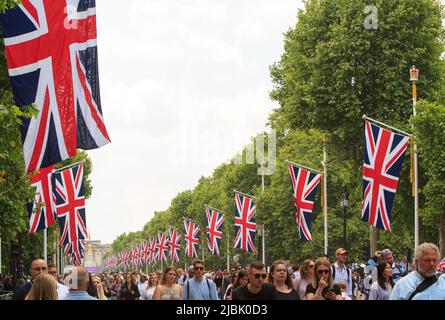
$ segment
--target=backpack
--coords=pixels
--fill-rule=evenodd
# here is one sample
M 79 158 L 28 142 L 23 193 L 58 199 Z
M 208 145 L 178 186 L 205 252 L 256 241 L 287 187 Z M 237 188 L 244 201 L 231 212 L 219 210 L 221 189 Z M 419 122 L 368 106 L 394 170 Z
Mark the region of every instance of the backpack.
M 189 300 L 189 293 L 190 283 L 189 285 L 190 280 L 186 282 L 187 290 L 187 296 L 186 300 Z M 205 278 L 206 280 L 209 292 L 209 299 L 210 297 L 210 284 L 208 278 Z

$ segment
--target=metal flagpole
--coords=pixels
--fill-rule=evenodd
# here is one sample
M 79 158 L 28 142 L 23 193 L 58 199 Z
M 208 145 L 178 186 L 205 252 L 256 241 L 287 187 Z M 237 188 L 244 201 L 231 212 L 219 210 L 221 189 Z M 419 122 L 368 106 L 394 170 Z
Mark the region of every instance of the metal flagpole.
M 286 162 L 294 165 L 301 168 L 306 169 L 310 171 L 316 172 L 317 173 L 322 174 L 322 172 L 316 169 L 311 168 L 303 165 L 292 162 L 288 160 L 286 160 Z
M 44 229 L 44 259 L 46 264 L 48 263 L 47 260 L 48 260 L 47 257 L 47 229 Z
M 2 245 L 1 236 L 0 239 L 0 274 L 2 274 Z
M 229 254 L 230 256 L 229 247 L 230 243 L 229 236 L 228 234 L 227 236 L 227 270 L 230 271 L 230 261 Z
M 70 164 L 64 167 L 56 169 L 55 172 L 59 172 L 65 169 L 73 167 L 81 163 L 85 162 L 85 160 L 83 160 L 78 162 L 77 162 L 73 164 Z
M 396 128 L 379 121 L 376 120 L 366 116 L 367 115 L 363 115 L 362 118 L 383 126 L 386 126 L 388 128 L 398 132 L 402 134 L 407 136 L 411 136 L 412 135 L 408 133 Z
M 328 255 L 328 225 L 327 204 L 327 163 L 326 142 L 326 137 L 324 137 L 323 155 L 323 159 L 322 163 L 323 167 L 323 191 L 322 189 L 323 197 L 323 202 L 324 222 L 324 251 L 326 258 Z
M 413 164 L 414 168 L 414 226 L 415 250 L 419 244 L 419 214 L 418 216 L 419 209 L 418 186 L 418 168 L 417 149 L 417 145 L 415 141 L 414 144 Z M 416 108 L 417 96 L 416 83 L 418 79 L 419 70 L 413 65 L 410 71 L 410 80 L 412 83 L 412 91 L 413 111 L 413 115 L 416 116 Z
M 263 264 L 267 263 L 265 261 L 265 226 L 263 223 L 262 228 L 262 260 Z M 263 160 L 262 159 L 260 163 L 261 167 L 262 183 L 262 193 L 264 193 L 264 169 L 265 161 Z

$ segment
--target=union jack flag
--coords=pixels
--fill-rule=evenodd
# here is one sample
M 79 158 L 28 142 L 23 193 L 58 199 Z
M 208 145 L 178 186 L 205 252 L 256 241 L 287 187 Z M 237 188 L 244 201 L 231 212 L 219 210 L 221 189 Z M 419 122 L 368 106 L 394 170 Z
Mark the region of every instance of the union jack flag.
M 236 192 L 235 195 L 235 235 L 236 233 L 235 242 L 235 248 L 243 250 L 249 253 L 251 252 L 255 253 L 256 249 L 254 243 L 255 241 L 256 225 L 255 221 L 253 217 L 255 213 L 256 209 L 253 199 L 249 197 Z
M 219 255 L 219 250 L 222 237 L 222 232 L 224 220 L 224 216 L 222 213 L 212 209 L 206 206 L 207 227 L 206 228 L 207 242 L 208 250 L 214 255 Z
M 78 240 L 66 244 L 64 248 L 64 253 L 69 257 L 74 257 L 76 261 L 81 261 L 81 259 L 85 258 L 85 241 L 83 240 Z
M 391 210 L 397 187 L 405 151 L 409 143 L 409 137 L 386 130 L 366 120 L 365 127 L 365 149 L 363 171 L 363 191 L 362 214 L 362 220 L 380 229 L 390 231 Z
M 169 239 L 168 243 L 169 249 L 169 253 L 171 261 L 179 262 L 179 255 L 181 247 L 180 240 L 181 242 L 181 235 L 175 228 L 171 227 L 169 229 Z
M 83 185 L 83 163 L 80 164 L 60 172 L 56 172 L 52 174 L 52 183 L 53 195 L 55 203 L 56 211 L 60 227 L 62 231 L 60 242 L 62 244 L 79 240 L 86 239 L 88 236 L 86 225 L 84 188 Z
M 166 261 L 167 259 L 167 255 L 169 247 L 168 246 L 168 235 L 164 233 L 160 232 L 158 232 L 158 239 L 156 243 L 155 244 L 155 248 L 157 252 L 157 256 L 159 261 L 164 260 Z
M 445 272 L 445 258 L 443 258 L 441 262 L 438 264 L 437 269 L 442 272 Z
M 110 142 L 103 118 L 100 99 L 96 31 L 96 11 L 95 0 L 22 0 L 20 5 L 0 15 L 0 21 L 3 27 L 7 64 L 12 85 L 15 102 L 20 108 L 34 103 L 39 108 L 38 118 L 24 119 L 22 127 L 22 137 L 26 171 L 31 172 L 62 161 L 75 155 L 77 148 L 86 150 L 98 148 Z
M 298 226 L 299 234 L 300 238 L 307 241 L 312 239 L 310 229 L 312 221 L 312 213 L 315 197 L 317 192 L 317 188 L 321 180 L 321 174 L 311 172 L 290 163 L 289 164 L 289 168 L 293 191 L 294 202 L 296 209 L 296 222 Z
M 199 245 L 200 232 L 200 228 L 195 222 L 185 218 L 184 221 L 184 232 L 185 248 L 185 252 L 187 256 L 192 257 L 198 257 L 198 253 L 197 252 Z
M 45 229 L 55 223 L 55 208 L 51 192 L 52 192 L 51 183 L 51 173 L 55 166 L 50 166 L 42 169 L 31 177 L 31 184 L 36 190 L 35 202 L 27 204 L 27 208 L 29 220 L 29 235 L 39 230 Z M 37 210 L 35 209 L 39 206 L 42 206 Z
M 137 250 L 135 247 L 132 247 L 131 250 L 131 264 L 134 268 L 135 265 L 136 267 L 138 263 Z
M 149 236 L 147 244 L 148 259 L 151 265 L 154 263 L 157 258 L 156 245 L 156 241 L 154 238 L 150 237 Z
M 141 256 L 141 265 L 147 264 L 148 256 L 148 249 L 147 251 L 148 246 L 147 241 L 143 241 L 140 246 Z

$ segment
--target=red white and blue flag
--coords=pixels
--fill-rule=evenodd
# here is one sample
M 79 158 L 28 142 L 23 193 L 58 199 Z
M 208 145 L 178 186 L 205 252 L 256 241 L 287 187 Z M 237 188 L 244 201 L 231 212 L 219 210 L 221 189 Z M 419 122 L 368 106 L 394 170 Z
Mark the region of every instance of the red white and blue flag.
M 169 240 L 168 242 L 170 259 L 175 262 L 179 262 L 179 255 L 181 247 L 180 240 L 181 242 L 181 235 L 175 228 L 171 227 L 169 227 L 169 237 L 168 235 Z
M 141 263 L 142 265 L 147 264 L 148 258 L 148 245 L 147 241 L 143 241 L 140 246 L 141 250 Z
M 445 272 L 445 256 L 440 263 L 439 263 L 437 267 L 439 271 L 444 272 Z
M 315 197 L 317 192 L 317 188 L 321 180 L 321 174 L 312 172 L 290 163 L 289 164 L 289 169 L 293 190 L 293 196 L 296 209 L 296 221 L 300 238 L 307 241 L 312 240 L 310 228 L 313 220 L 313 214 L 312 214 Z
M 168 235 L 162 232 L 158 232 L 158 235 L 156 245 L 155 243 L 155 248 L 157 252 L 157 257 L 159 261 L 165 260 L 166 262 L 169 247 L 168 246 Z
M 234 247 L 245 251 L 249 253 L 251 252 L 255 253 L 256 249 L 254 243 L 255 242 L 256 226 L 254 216 L 256 209 L 253 199 L 245 195 L 235 192 L 235 243 Z
M 26 171 L 31 172 L 58 163 L 75 155 L 77 148 L 86 150 L 98 148 L 110 142 L 102 114 L 99 87 L 99 83 L 96 26 L 96 9 L 95 0 L 22 0 L 20 5 L 0 15 L 4 38 L 8 69 L 16 105 L 22 108 L 35 103 L 39 111 L 37 118 L 24 119 L 22 127 L 22 139 Z
M 52 185 L 55 207 L 61 231 L 61 236 L 60 243 L 63 244 L 79 240 L 86 239 L 88 236 L 86 224 L 84 187 L 83 184 L 83 165 L 82 163 L 60 172 L 54 172 L 52 175 Z
M 365 221 L 379 229 L 390 231 L 391 210 L 397 187 L 405 152 L 409 143 L 409 137 L 386 130 L 366 120 L 365 127 L 365 149 L 363 171 L 363 191 L 362 214 L 362 220 Z
M 156 245 L 156 241 L 154 238 L 150 237 L 149 236 L 147 244 L 148 260 L 151 265 L 154 263 L 157 258 Z
M 74 257 L 77 261 L 81 261 L 81 259 L 85 258 L 85 249 L 86 245 L 84 240 L 78 240 L 65 244 L 64 251 L 65 255 L 69 257 Z
M 206 211 L 207 225 L 206 229 L 207 243 L 208 250 L 214 255 L 220 255 L 220 247 L 221 243 L 223 226 L 224 222 L 224 215 L 220 212 L 211 208 L 206 207 Z
M 193 221 L 189 219 L 185 218 L 184 219 L 184 232 L 185 248 L 185 252 L 187 256 L 192 257 L 198 257 L 198 253 L 200 233 L 200 227 Z
M 51 179 L 51 175 L 54 165 L 41 169 L 31 177 L 31 186 L 35 188 L 36 193 L 35 198 L 35 202 L 27 204 L 27 208 L 29 220 L 29 235 L 40 230 L 46 229 L 55 223 L 55 208 L 52 195 Z

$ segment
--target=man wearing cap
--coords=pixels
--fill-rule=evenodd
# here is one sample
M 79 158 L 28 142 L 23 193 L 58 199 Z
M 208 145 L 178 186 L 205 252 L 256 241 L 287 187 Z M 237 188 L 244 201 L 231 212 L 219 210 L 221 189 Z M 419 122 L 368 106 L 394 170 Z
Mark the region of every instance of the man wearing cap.
M 341 281 L 345 282 L 347 287 L 346 290 L 346 295 L 351 298 L 353 297 L 352 290 L 352 273 L 350 268 L 346 265 L 346 261 L 348 252 L 344 248 L 340 248 L 336 250 L 336 262 L 332 266 L 332 272 L 334 283 L 335 284 Z

